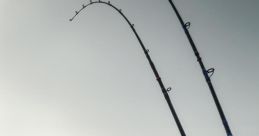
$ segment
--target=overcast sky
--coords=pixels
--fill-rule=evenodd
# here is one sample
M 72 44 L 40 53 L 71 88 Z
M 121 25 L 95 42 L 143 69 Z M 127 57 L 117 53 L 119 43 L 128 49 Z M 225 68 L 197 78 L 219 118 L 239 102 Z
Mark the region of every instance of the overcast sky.
M 68 21 L 81 6 L 89 1 L 77 0 L 0 0 L 0 136 L 180 136 L 179 132 L 169 109 L 142 50 L 136 38 L 125 20 L 112 8 L 102 4 L 93 5 L 84 10 L 72 23 Z M 259 0 L 173 0 L 184 20 L 191 21 L 190 32 L 207 68 L 216 68 L 215 73 L 211 79 L 234 136 L 254 136 L 259 135 L 259 54 L 259 14 Z M 226 136 L 225 131 L 208 88 L 195 57 L 184 33 L 172 9 L 167 0 L 111 0 L 113 4 L 122 10 L 135 27 L 146 47 L 150 50 L 150 54 L 166 86 L 171 88 L 170 97 L 181 122 L 188 136 Z

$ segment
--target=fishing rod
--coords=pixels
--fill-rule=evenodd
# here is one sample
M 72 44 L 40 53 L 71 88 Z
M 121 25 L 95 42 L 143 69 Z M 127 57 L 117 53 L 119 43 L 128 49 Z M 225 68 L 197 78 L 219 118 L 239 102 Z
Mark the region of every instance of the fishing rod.
M 188 22 L 185 23 L 179 13 L 175 5 L 172 0 L 169 0 L 169 2 L 171 5 L 178 19 L 179 20 L 182 27 L 183 28 L 186 35 L 192 48 L 194 53 L 201 68 L 201 69 L 206 81 L 211 93 L 215 103 L 220 116 L 226 132 L 227 136 L 233 136 L 224 113 L 217 96 L 211 81 L 211 79 L 210 79 L 213 74 L 215 69 L 214 68 L 206 69 L 201 57 L 195 44 L 194 41 L 193 41 L 188 29 L 189 29 L 191 24 L 192 23 Z
M 75 11 L 76 14 L 69 20 L 72 21 L 73 21 L 76 16 L 84 9 L 89 6 L 95 4 L 102 4 L 107 5 L 110 7 L 111 7 L 117 11 L 126 21 L 134 33 L 148 61 L 152 70 L 159 85 L 164 96 L 165 100 L 166 100 L 172 114 L 176 123 L 181 134 L 181 136 L 186 136 L 186 135 L 182 126 L 175 110 L 168 94 L 168 93 L 171 89 L 171 87 L 167 88 L 166 89 L 155 66 L 149 54 L 149 50 L 147 49 L 146 48 L 143 43 L 134 27 L 134 23 L 133 25 L 128 19 L 122 12 L 122 10 L 116 7 L 109 2 L 111 1 L 105 2 L 100 0 L 96 1 L 89 0 L 91 2 L 86 5 L 83 4 L 81 9 L 79 11 Z

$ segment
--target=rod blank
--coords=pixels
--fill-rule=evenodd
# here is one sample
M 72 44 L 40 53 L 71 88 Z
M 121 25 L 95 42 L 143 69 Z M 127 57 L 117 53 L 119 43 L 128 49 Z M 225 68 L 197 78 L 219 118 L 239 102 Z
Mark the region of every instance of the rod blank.
M 109 2 L 99 1 L 101 0 L 93 2 L 91 0 L 90 3 L 84 6 L 86 7 L 92 4 L 98 3 L 107 5 L 111 7 L 117 11 L 126 21 L 132 30 L 136 37 L 147 59 L 154 74 L 157 81 L 166 100 L 170 110 L 174 118 L 180 133 L 181 133 L 182 136 L 186 136 L 186 135 L 182 126 L 175 110 L 168 94 L 168 93 L 171 89 L 171 87 L 170 87 L 166 89 L 154 64 L 149 54 L 149 51 L 144 45 L 135 28 L 134 29 L 134 24 L 132 24 L 124 14 L 123 14 L 121 9 L 119 9 L 113 5 Z M 83 8 L 79 10 L 77 14 L 73 16 L 70 20 L 71 21 L 85 8 Z

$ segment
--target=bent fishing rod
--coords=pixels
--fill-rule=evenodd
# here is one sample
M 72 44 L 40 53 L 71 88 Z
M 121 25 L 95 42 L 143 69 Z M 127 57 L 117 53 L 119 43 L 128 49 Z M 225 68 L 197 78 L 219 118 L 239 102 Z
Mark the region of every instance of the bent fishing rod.
M 169 2 L 173 9 L 184 31 L 187 37 L 195 55 L 200 66 L 203 74 L 204 76 L 211 93 L 215 103 L 220 116 L 226 132 L 227 136 L 233 136 L 229 126 L 227 120 L 225 116 L 222 108 L 215 91 L 211 81 L 211 76 L 212 76 L 214 72 L 214 68 L 206 69 L 201 57 L 195 44 L 190 34 L 188 29 L 189 29 L 191 24 L 192 23 L 188 22 L 185 23 L 182 18 L 175 5 L 172 0 L 169 0 Z
M 173 116 L 178 128 L 180 132 L 181 136 L 186 136 L 186 135 L 182 126 L 175 110 L 168 94 L 168 93 L 171 89 L 171 87 L 167 88 L 166 89 L 155 66 L 149 54 L 149 50 L 147 49 L 146 48 L 143 43 L 134 27 L 134 23 L 133 25 L 124 14 L 123 14 L 121 9 L 119 9 L 110 3 L 110 1 L 106 2 L 98 0 L 99 1 L 94 1 L 90 0 L 90 3 L 89 3 L 85 5 L 83 4 L 81 9 L 79 11 L 75 11 L 75 15 L 69 20 L 72 21 L 73 21 L 76 16 L 84 9 L 89 6 L 95 4 L 103 4 L 113 8 L 114 9 L 124 18 L 132 30 L 136 37 L 149 63 L 152 70 L 159 85 L 166 101 Z

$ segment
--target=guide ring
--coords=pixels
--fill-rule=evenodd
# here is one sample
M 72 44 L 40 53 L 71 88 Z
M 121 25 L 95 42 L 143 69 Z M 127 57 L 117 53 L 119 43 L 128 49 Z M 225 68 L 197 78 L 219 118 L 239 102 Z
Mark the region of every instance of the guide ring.
M 214 68 L 211 68 L 207 70 L 207 73 L 209 74 L 209 78 L 210 77 L 214 74 L 215 70 Z
M 169 87 L 165 90 L 168 92 L 172 90 L 172 89 L 173 88 Z
M 185 29 L 189 29 L 191 24 L 190 22 L 187 22 L 183 25 L 187 28 Z

